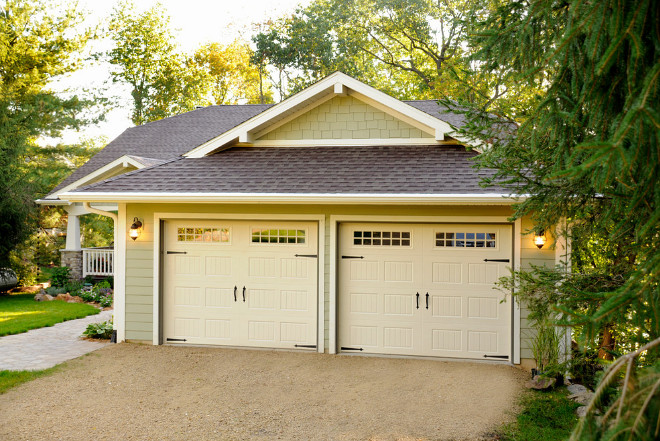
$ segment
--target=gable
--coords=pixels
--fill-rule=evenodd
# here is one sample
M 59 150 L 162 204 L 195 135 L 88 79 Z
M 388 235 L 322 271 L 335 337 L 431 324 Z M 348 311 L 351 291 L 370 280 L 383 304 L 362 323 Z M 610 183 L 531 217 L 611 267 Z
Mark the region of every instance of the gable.
M 287 122 L 272 129 L 263 134 L 255 140 L 255 146 L 265 141 L 340 139 L 344 140 L 359 139 L 433 139 L 434 136 L 362 101 L 351 96 L 336 96 Z

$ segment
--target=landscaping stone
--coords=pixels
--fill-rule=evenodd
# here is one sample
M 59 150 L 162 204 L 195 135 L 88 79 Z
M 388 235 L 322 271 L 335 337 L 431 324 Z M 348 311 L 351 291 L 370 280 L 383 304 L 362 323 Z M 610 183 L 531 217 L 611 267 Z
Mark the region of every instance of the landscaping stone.
M 582 418 L 586 416 L 587 408 L 587 406 L 581 406 L 576 409 L 576 413 L 578 417 Z
M 567 390 L 568 390 L 570 394 L 574 395 L 575 394 L 581 394 L 587 392 L 588 390 L 586 387 L 580 384 L 572 384 L 567 386 Z
M 45 296 L 46 294 L 39 293 L 35 295 L 34 300 L 38 302 L 44 301 L 45 300 Z
M 81 297 L 77 296 L 71 296 L 71 298 L 66 302 L 71 303 L 83 303 L 84 301 Z
M 68 302 L 68 301 L 72 299 L 72 296 L 68 293 L 64 294 L 58 294 L 55 298 L 55 300 L 60 300 Z
M 54 299 L 51 295 L 47 294 L 45 294 L 43 298 L 44 301 L 52 301 Z
M 567 397 L 570 399 L 581 405 L 587 405 L 591 400 L 593 396 L 593 392 L 587 391 L 581 394 L 573 394 Z
M 556 378 L 551 378 L 543 377 L 537 374 L 532 380 L 528 380 L 525 385 L 527 388 L 539 390 L 544 390 L 549 389 L 555 386 L 556 382 Z

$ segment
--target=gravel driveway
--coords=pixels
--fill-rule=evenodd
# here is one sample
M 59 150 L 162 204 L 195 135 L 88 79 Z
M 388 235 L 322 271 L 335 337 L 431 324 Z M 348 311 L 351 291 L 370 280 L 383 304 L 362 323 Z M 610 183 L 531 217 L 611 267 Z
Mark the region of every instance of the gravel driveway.
M 270 351 L 118 344 L 109 346 L 67 363 L 64 369 L 11 390 L 0 397 L 0 440 L 272 440 L 446 440 L 478 439 L 508 419 L 526 374 L 509 366 L 461 362 L 345 356 Z

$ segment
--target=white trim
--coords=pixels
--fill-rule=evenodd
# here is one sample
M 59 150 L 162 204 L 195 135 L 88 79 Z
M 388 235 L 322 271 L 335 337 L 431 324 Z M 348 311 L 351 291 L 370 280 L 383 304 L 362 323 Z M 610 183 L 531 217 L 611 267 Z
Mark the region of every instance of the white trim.
M 351 94 L 363 100 L 368 99 L 378 104 L 389 113 L 403 120 L 426 126 L 426 131 L 430 130 L 430 134 L 437 136 L 436 128 L 450 135 L 453 131 L 450 125 L 428 114 L 340 72 L 335 72 L 304 90 L 261 113 L 215 138 L 187 152 L 184 156 L 192 158 L 201 158 L 211 153 L 248 132 L 259 132 L 264 130 L 270 122 L 279 120 L 282 116 L 290 112 L 297 112 L 300 108 L 309 106 L 311 101 L 329 95 L 336 96 L 335 92 L 340 84 L 342 92 L 349 90 Z
M 115 236 L 116 240 L 115 245 L 114 280 L 114 324 L 117 331 L 117 343 L 125 341 L 126 337 L 126 278 L 125 274 L 126 262 L 126 204 L 120 203 L 118 206 L 118 217 L 115 223 Z
M 483 224 L 494 223 L 512 225 L 507 216 L 395 216 L 373 215 L 330 215 L 330 251 L 329 260 L 330 266 L 329 279 L 329 354 L 337 354 L 337 280 L 338 274 L 337 270 L 338 252 L 338 224 L 345 222 L 372 222 L 395 223 L 423 223 L 427 224 L 446 223 L 460 223 Z M 519 256 L 514 254 L 514 265 Z M 512 233 L 516 234 L 516 227 Z M 515 332 L 515 324 L 512 332 Z M 514 346 L 514 358 L 515 356 L 515 344 Z M 516 240 L 515 236 L 512 240 Z
M 256 214 L 234 213 L 201 213 L 179 212 L 154 212 L 153 217 L 154 227 L 153 256 L 154 260 L 153 285 L 153 313 L 152 341 L 154 345 L 160 344 L 160 291 L 159 276 L 161 248 L 162 244 L 160 240 L 160 220 L 187 219 L 211 219 L 224 220 L 228 219 L 239 221 L 243 220 L 306 221 L 313 221 L 318 223 L 319 232 L 317 242 L 317 261 L 318 283 L 317 302 L 320 303 L 317 319 L 321 322 L 320 329 L 320 336 L 317 336 L 317 352 L 324 352 L 324 300 L 325 255 L 324 253 L 325 215 L 320 214 Z M 317 334 L 319 331 L 317 326 Z
M 392 145 L 396 146 L 417 145 L 459 145 L 455 142 L 449 142 L 439 141 L 434 138 L 365 138 L 361 139 L 349 138 L 343 139 L 312 139 L 290 140 L 259 140 L 254 142 L 251 146 L 258 147 L 305 147 L 328 146 L 383 146 Z
M 106 202 L 163 202 L 174 203 L 178 202 L 189 203 L 272 203 L 299 204 L 317 203 L 332 204 L 384 204 L 391 205 L 430 204 L 467 205 L 478 204 L 501 205 L 510 205 L 526 198 L 526 195 L 490 194 L 376 194 L 360 193 L 342 194 L 330 193 L 326 194 L 318 193 L 189 193 L 137 192 L 128 193 L 120 192 L 77 192 L 63 194 L 59 196 L 71 201 Z
M 513 364 L 520 364 L 521 356 L 521 310 L 520 305 L 517 299 L 512 299 L 513 307 L 513 352 L 512 356 Z M 519 218 L 514 221 L 513 242 L 514 258 L 513 262 L 515 271 L 519 271 L 521 267 L 522 239 L 522 220 Z
M 61 194 L 85 185 L 105 174 L 117 169 L 128 168 L 129 165 L 138 169 L 145 168 L 145 165 L 127 155 L 124 155 L 96 170 L 91 173 L 86 175 L 58 191 L 58 196 Z

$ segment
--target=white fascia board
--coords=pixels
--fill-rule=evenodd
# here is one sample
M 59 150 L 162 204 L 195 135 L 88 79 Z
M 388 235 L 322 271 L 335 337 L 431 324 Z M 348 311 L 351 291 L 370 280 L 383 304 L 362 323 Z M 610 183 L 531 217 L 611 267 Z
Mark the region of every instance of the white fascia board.
M 38 199 L 34 202 L 40 205 L 53 206 L 66 206 L 71 205 L 71 202 L 66 200 L 56 199 Z
M 527 197 L 523 195 L 493 194 L 336 194 L 300 193 L 296 194 L 286 193 L 160 193 L 153 192 L 133 193 L 87 192 L 65 193 L 61 197 L 71 201 L 102 202 L 106 201 L 121 202 L 180 203 L 228 203 L 247 204 L 262 203 L 285 204 L 309 204 L 313 203 L 324 204 L 370 204 L 374 205 L 429 204 L 464 205 L 482 204 L 489 205 L 510 205 Z
M 450 135 L 461 141 L 477 147 L 474 142 L 451 135 L 455 131 L 449 124 L 384 93 L 360 81 L 340 72 L 335 72 L 304 90 L 259 114 L 213 139 L 182 155 L 191 158 L 201 158 L 213 152 L 230 142 L 242 139 L 248 139 L 248 133 L 255 130 L 263 131 L 263 127 L 272 121 L 278 121 L 281 116 L 314 98 L 321 95 L 334 94 L 339 90 L 345 93 L 348 88 L 358 98 L 366 98 L 380 104 L 380 109 L 387 109 L 415 120 L 433 129 L 430 133 L 437 138 L 441 132 Z
M 58 192 L 58 197 L 62 194 L 74 189 L 81 187 L 87 184 L 106 173 L 112 171 L 113 169 L 126 168 L 130 165 L 138 169 L 146 168 L 143 164 L 127 155 L 124 155 L 89 174 L 68 185 Z

